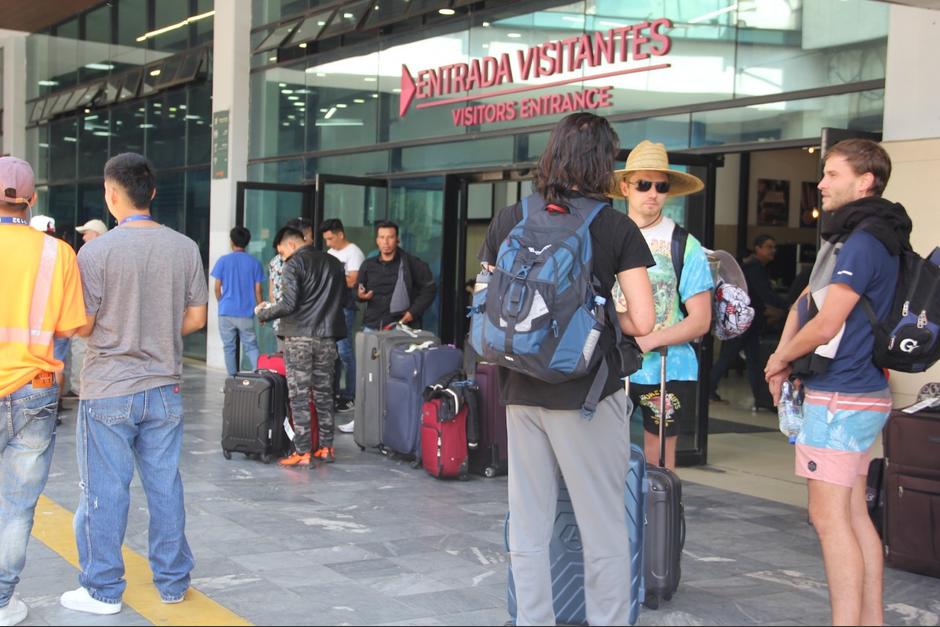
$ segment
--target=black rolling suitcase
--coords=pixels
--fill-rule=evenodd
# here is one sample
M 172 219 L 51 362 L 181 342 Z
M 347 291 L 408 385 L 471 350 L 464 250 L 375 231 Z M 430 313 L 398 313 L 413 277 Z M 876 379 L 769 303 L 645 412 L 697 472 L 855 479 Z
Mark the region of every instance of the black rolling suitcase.
M 284 423 L 288 413 L 288 391 L 285 377 L 274 372 L 261 371 L 257 372 L 241 372 L 225 380 L 221 448 L 226 459 L 231 459 L 231 452 L 241 452 L 247 456 L 257 455 L 265 464 L 288 453 L 290 443 L 284 428 Z
M 677 475 L 665 467 L 665 444 L 666 364 L 667 348 L 663 347 L 657 350 L 661 354 L 660 423 L 660 453 L 658 466 L 648 466 L 647 473 L 649 484 L 646 507 L 647 525 L 644 541 L 645 587 L 646 591 L 644 605 L 651 609 L 657 609 L 662 601 L 669 601 L 678 589 L 681 573 L 680 561 L 685 538 L 685 522 L 681 494 L 681 482 Z

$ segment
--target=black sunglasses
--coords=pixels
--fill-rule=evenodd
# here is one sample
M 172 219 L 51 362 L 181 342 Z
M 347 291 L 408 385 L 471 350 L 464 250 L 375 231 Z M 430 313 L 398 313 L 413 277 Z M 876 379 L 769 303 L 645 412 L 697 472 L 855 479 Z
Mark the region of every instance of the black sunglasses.
M 648 192 L 654 185 L 654 182 L 647 180 L 642 179 L 629 183 L 635 186 L 639 192 Z M 658 194 L 667 194 L 670 189 L 670 181 L 659 181 L 655 183 L 655 188 Z

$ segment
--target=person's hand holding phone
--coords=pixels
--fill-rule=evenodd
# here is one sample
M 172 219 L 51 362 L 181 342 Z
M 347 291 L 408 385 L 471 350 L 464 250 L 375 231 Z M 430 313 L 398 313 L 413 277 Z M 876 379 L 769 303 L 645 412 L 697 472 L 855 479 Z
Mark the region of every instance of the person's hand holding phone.
M 365 285 L 359 282 L 358 289 L 358 296 L 359 300 L 366 301 L 372 300 L 374 296 L 374 291 L 366 291 Z

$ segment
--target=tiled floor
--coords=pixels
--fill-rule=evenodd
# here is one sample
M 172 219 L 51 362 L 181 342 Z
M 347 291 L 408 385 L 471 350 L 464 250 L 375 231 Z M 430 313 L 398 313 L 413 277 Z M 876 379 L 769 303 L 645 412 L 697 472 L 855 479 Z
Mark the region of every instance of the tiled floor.
M 224 461 L 219 450 L 222 375 L 198 367 L 186 366 L 187 423 L 182 468 L 187 499 L 188 536 L 196 558 L 193 586 L 254 624 L 302 624 L 497 625 L 505 623 L 506 555 L 503 544 L 503 520 L 506 510 L 506 479 L 439 482 L 405 464 L 371 452 L 360 453 L 349 435 L 337 434 L 337 464 L 306 470 L 285 469 L 236 456 Z M 792 477 L 789 445 L 775 433 L 715 435 L 710 442 L 710 467 L 682 470 L 688 533 L 679 593 L 659 611 L 643 610 L 639 624 L 825 624 L 829 619 L 825 580 L 815 535 L 806 522 L 804 487 Z M 77 585 L 75 568 L 34 539 L 19 592 L 33 610 L 26 624 L 149 624 L 129 607 L 111 618 L 78 615 L 58 607 L 58 594 Z M 934 625 L 940 623 L 940 580 L 889 570 L 886 576 L 886 621 L 891 624 Z M 77 505 L 73 410 L 65 415 L 46 496 L 72 511 Z M 146 555 L 147 516 L 140 484 L 135 480 L 126 544 Z M 731 405 L 720 411 L 726 419 L 765 421 L 774 417 Z

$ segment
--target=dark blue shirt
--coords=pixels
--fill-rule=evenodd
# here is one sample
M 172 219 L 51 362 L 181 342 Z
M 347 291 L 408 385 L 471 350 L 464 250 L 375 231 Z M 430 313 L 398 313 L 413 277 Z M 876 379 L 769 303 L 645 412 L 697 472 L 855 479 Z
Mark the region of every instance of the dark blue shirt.
M 244 317 L 253 317 L 256 303 L 255 294 L 255 283 L 264 283 L 265 279 L 264 271 L 259 261 L 247 253 L 239 251 L 225 255 L 218 259 L 211 272 L 211 276 L 222 281 L 222 296 L 219 302 L 219 315 L 223 316 Z
M 869 299 L 877 316 L 882 320 L 887 316 L 893 301 L 899 269 L 899 257 L 891 255 L 885 246 L 874 236 L 863 230 L 857 230 L 851 234 L 839 252 L 830 284 L 845 284 L 859 295 Z M 863 393 L 883 390 L 887 385 L 885 375 L 873 362 L 874 334 L 860 302 L 854 308 L 847 319 L 844 333 L 835 358 L 826 373 L 807 378 L 805 382 L 809 387 L 824 391 L 854 393 Z

